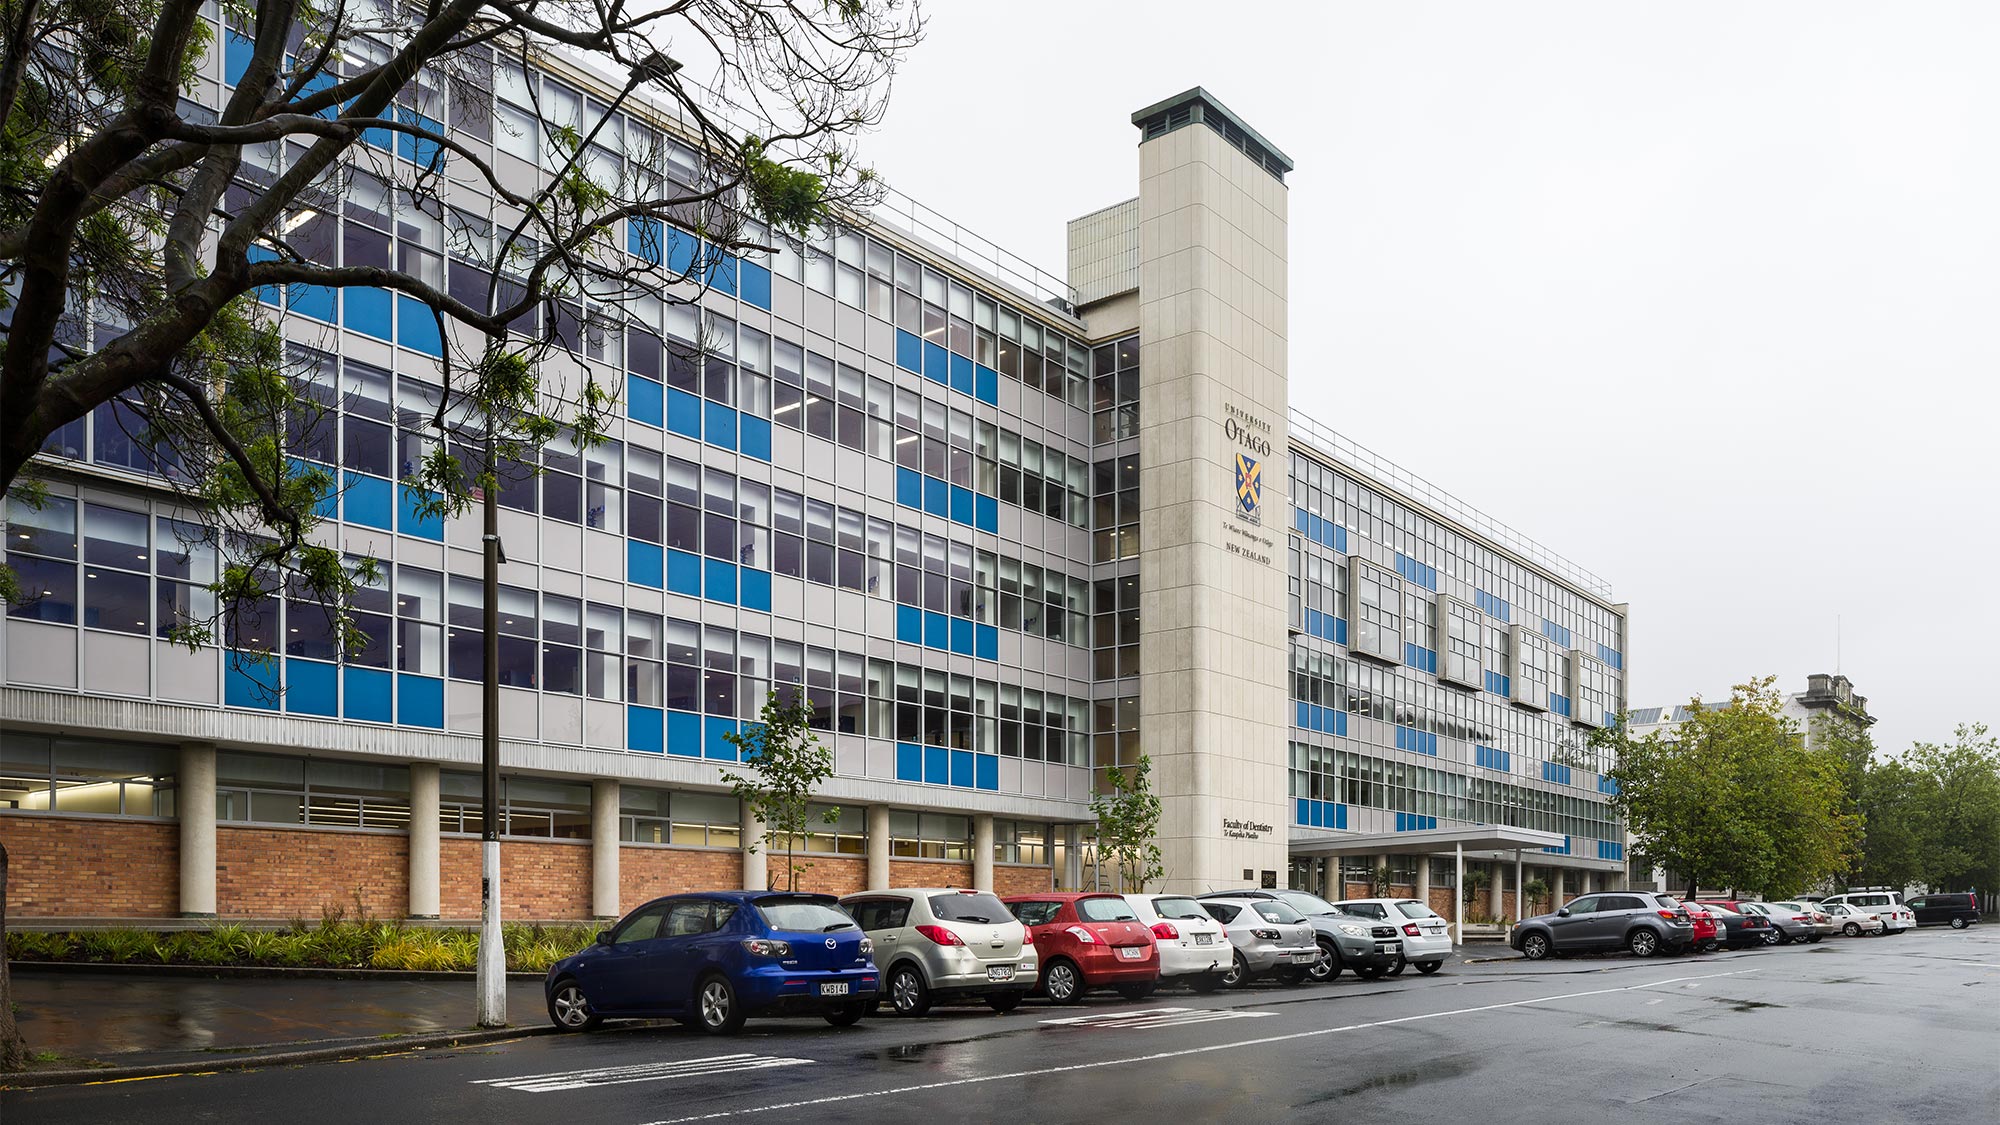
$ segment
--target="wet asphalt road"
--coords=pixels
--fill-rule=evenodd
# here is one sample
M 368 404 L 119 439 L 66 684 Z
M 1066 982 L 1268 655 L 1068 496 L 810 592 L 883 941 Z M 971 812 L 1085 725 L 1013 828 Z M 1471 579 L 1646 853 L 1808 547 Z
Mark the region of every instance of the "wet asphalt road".
M 1142 1121 L 1160 1125 L 1217 1120 L 1448 1120 L 1570 1122 L 2000 1121 L 2000 925 L 1673 959 L 1590 957 L 1554 962 L 1451 965 L 1438 976 L 1285 988 L 1270 985 L 1208 998 L 1170 990 L 1140 1004 L 1102 996 L 1068 1009 L 1033 1001 L 1005 1017 L 979 1009 L 939 1009 L 923 1020 L 875 1019 L 838 1031 L 816 1020 L 753 1021 L 744 1036 L 715 1040 L 675 1027 L 640 1027 L 301 1067 L 0 1094 L 4 1121 L 552 1122 L 630 1125 L 734 1118 L 761 1121 Z

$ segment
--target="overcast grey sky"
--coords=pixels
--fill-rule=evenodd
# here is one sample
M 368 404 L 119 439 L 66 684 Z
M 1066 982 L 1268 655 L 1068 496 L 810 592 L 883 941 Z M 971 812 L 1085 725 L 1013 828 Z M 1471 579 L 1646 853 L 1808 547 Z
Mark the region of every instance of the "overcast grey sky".
M 863 152 L 892 185 L 1059 275 L 1066 219 L 1137 194 L 1135 109 L 1199 83 L 1291 156 L 1291 391 L 1296 406 L 1604 577 L 1631 606 L 1630 696 L 1635 705 L 1720 696 L 1752 674 L 1777 674 L 1788 691 L 1835 665 L 1835 617 L 1843 622 L 1842 668 L 1869 698 L 1883 749 L 1947 737 L 1957 721 L 2000 723 L 2000 704 L 1977 654 L 2000 635 L 2000 455 L 1994 429 L 2000 349 L 2000 4 L 1051 3 L 932 0 L 929 35 L 898 79 L 887 120 Z

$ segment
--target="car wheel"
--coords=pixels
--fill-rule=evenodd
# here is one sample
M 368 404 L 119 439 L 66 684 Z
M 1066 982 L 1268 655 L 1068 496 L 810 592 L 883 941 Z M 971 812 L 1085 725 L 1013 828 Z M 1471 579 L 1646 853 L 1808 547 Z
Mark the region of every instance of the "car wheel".
M 1949 923 L 1952 929 L 1961 930 L 1966 928 L 1968 924 L 1965 918 L 1959 917 L 1954 917 Z
M 1388 971 L 1388 975 L 1392 977 L 1399 976 L 1404 972 L 1408 964 L 1406 960 L 1399 956 L 1398 960 Z
M 931 1000 L 928 989 L 919 971 L 907 962 L 892 969 L 889 976 L 888 987 L 891 1005 L 899 1016 L 919 1017 L 927 1013 L 931 1006 Z
M 1334 946 L 1329 941 L 1317 941 L 1318 956 L 1308 968 L 1307 975 L 1316 983 L 1328 982 L 1338 978 L 1342 969 L 1342 962 Z
M 1652 957 L 1659 953 L 1660 943 L 1658 935 L 1649 929 L 1642 928 L 1633 931 L 1628 937 L 1628 947 L 1633 955 L 1639 957 Z
M 552 1024 L 561 1030 L 568 1032 L 591 1030 L 601 1025 L 603 1018 L 595 1013 L 579 986 L 573 979 L 563 978 L 547 995 L 547 1008 Z
M 1777 930 L 1777 944 L 1792 944 L 1796 939 L 1789 931 Z
M 695 997 L 697 1021 L 696 1026 L 704 1032 L 713 1035 L 735 1034 L 741 1029 L 746 1015 L 733 987 L 727 979 L 719 975 L 712 975 L 703 979 L 698 986 Z
M 1051 1002 L 1059 1004 L 1072 1004 L 1078 1002 L 1083 996 L 1085 989 L 1079 970 L 1071 961 L 1059 959 L 1050 963 L 1043 973 L 1043 990 Z
M 1150 997 L 1158 986 L 1156 981 L 1122 983 L 1116 986 L 1117 992 L 1125 999 L 1131 1001 L 1139 1001 Z
M 867 1001 L 853 1001 L 836 1007 L 824 1013 L 823 1018 L 831 1025 L 837 1027 L 847 1027 L 855 1025 L 866 1015 L 870 1006 Z
M 1005 1013 L 1013 1011 L 1021 1002 L 1023 993 L 1017 991 L 991 994 L 985 997 L 986 1004 L 997 1013 Z
M 1236 988 L 1243 987 L 1248 981 L 1250 976 L 1247 964 L 1239 953 L 1232 953 L 1232 967 L 1220 977 L 1220 985 L 1227 988 Z
M 1425 962 L 1415 963 L 1415 966 L 1420 973 L 1424 975 L 1429 975 L 1434 974 L 1440 971 L 1442 966 L 1442 961 Z
M 1211 994 L 1225 986 L 1227 979 L 1226 974 L 1217 974 L 1211 973 L 1197 975 L 1189 978 L 1188 985 L 1196 994 Z
M 1308 971 L 1304 968 L 1289 968 L 1276 973 L 1276 979 L 1283 985 L 1290 987 L 1304 983 L 1308 977 Z
M 1823 940 L 1824 936 L 1816 931 L 1809 939 L 1809 944 L 1815 944 L 1819 943 Z
M 1547 958 L 1551 951 L 1550 941 L 1546 935 L 1537 932 L 1526 935 L 1522 940 L 1521 951 L 1528 960 L 1537 961 Z
M 1370 981 L 1377 980 L 1384 976 L 1387 968 L 1371 966 L 1357 967 L 1353 970 L 1360 979 Z
M 1861 931 L 1858 923 L 1848 922 L 1843 927 L 1843 934 L 1851 938 L 1860 936 Z
M 1762 945 L 1769 946 L 1775 946 L 1780 944 L 1780 934 L 1774 927 L 1761 932 Z

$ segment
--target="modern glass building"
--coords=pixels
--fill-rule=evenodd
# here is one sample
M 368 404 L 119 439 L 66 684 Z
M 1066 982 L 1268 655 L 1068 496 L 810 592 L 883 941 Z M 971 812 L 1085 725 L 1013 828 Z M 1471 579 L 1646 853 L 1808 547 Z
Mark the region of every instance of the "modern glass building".
M 1138 112 L 1140 195 L 1072 223 L 1067 281 L 1032 270 L 921 209 L 892 205 L 772 256 L 723 261 L 703 285 L 596 307 L 553 301 L 530 323 L 625 393 L 610 442 L 585 450 L 558 442 L 501 490 L 502 897 L 511 918 L 601 917 L 676 888 L 762 883 L 769 862 L 720 778 L 771 689 L 804 691 L 837 767 L 822 796 L 838 817 L 805 845 L 816 889 L 943 883 L 1020 890 L 1100 885 L 1089 804 L 1098 771 L 1150 754 L 1165 808 L 1166 885 L 1190 889 L 1282 880 L 1335 892 L 1382 869 L 1414 893 L 1453 881 L 1426 856 L 1520 857 L 1571 882 L 1617 869 L 1622 838 L 1582 736 L 1624 705 L 1625 614 L 1603 583 L 1289 409 L 1285 156 L 1199 88 Z M 442 342 L 428 312 L 382 290 L 265 293 L 325 418 L 294 452 L 339 472 L 328 528 L 344 551 L 381 560 L 381 583 L 355 595 L 366 644 L 344 649 L 319 604 L 287 596 L 231 617 L 222 646 L 190 652 L 165 637 L 180 616 L 205 613 L 215 568 L 127 410 L 108 406 L 49 442 L 45 506 L 9 505 L 5 553 L 32 598 L 7 614 L 0 705 L 0 828 L 13 855 L 16 917 L 291 916 L 472 917 L 479 907 L 481 603 L 478 519 L 427 519 L 399 481 L 428 449 Z M 340 202 L 290 233 L 348 261 L 397 261 L 447 286 L 486 284 L 436 217 L 398 205 L 394 184 L 427 156 L 404 143 L 379 150 Z M 480 114 L 447 106 L 458 135 L 519 184 L 550 174 L 530 103 L 558 113 L 605 92 L 590 74 L 558 63 L 505 76 Z M 669 176 L 695 163 L 669 119 L 633 101 L 593 160 L 627 160 L 619 138 L 665 137 Z M 633 224 L 630 253 L 684 267 L 695 239 Z M 494 203 L 457 188 L 453 231 L 482 229 Z M 233 78 L 226 50 L 200 82 L 218 100 Z

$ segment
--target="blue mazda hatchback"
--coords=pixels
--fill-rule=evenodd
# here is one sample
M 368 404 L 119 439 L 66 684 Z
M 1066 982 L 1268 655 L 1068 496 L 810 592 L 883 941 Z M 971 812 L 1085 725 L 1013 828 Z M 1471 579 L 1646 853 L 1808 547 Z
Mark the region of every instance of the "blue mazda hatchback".
M 545 982 L 548 1013 L 556 1027 L 572 1031 L 592 1029 L 605 1018 L 673 1018 L 711 1034 L 734 1034 L 749 1016 L 818 1014 L 837 1027 L 857 1023 L 877 998 L 879 983 L 870 940 L 832 896 L 784 892 L 727 891 L 684 894 L 657 899 L 636 908 L 610 929 L 599 933 L 594 945 L 551 966 Z

